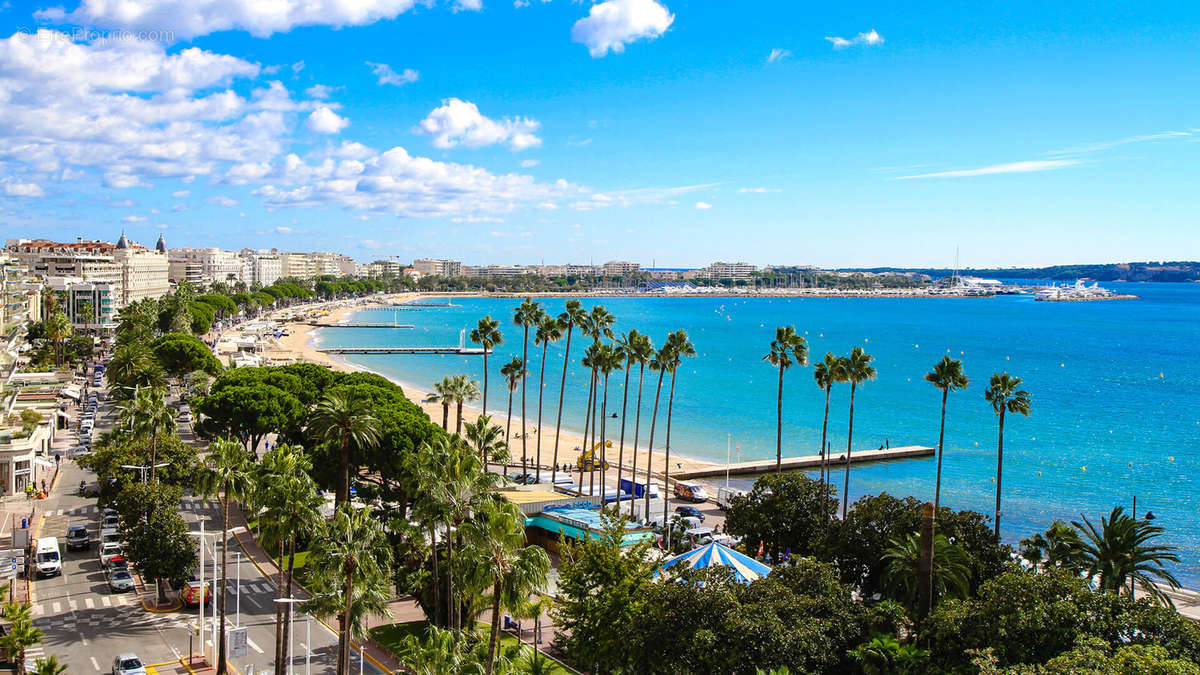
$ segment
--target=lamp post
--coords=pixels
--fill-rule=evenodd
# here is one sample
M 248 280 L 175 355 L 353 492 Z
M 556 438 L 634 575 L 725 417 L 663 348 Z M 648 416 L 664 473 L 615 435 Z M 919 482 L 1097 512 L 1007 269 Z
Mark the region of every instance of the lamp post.
M 169 465 L 167 463 L 158 463 L 160 464 L 148 465 L 121 465 L 121 468 L 131 469 L 132 470 L 138 470 L 141 474 L 142 481 L 143 483 L 147 482 L 148 471 L 152 468 L 161 468 Z
M 288 673 L 293 672 L 292 666 L 294 658 L 294 614 L 292 610 L 292 606 L 303 601 L 290 596 L 289 598 L 278 598 L 273 601 L 277 603 L 287 604 L 287 608 L 289 628 L 288 653 Z M 308 665 L 308 659 L 306 656 L 306 672 Z
M 216 536 L 218 533 L 209 533 L 204 531 L 204 521 L 201 519 L 199 532 L 187 532 L 191 536 L 199 537 L 199 581 L 200 587 L 199 591 L 197 632 L 199 637 L 202 657 L 206 658 L 204 640 L 204 611 L 206 588 L 204 581 L 204 566 L 205 536 Z M 217 645 L 214 640 L 214 658 L 216 654 Z

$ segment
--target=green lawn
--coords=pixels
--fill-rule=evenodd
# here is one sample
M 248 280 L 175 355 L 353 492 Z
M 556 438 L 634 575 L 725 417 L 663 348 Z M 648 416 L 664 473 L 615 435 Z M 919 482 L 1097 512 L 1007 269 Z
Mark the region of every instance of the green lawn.
M 409 635 L 419 635 L 423 633 L 426 624 L 425 620 L 385 625 L 370 629 L 371 636 L 381 644 L 394 653 L 398 653 L 402 640 Z M 546 657 L 552 664 L 547 672 L 557 675 L 568 675 L 572 673 L 552 659 Z M 514 647 L 518 645 L 518 640 L 512 635 L 500 632 L 500 642 L 502 647 Z M 490 629 L 487 624 L 479 623 L 478 628 L 479 633 L 486 638 Z
M 294 568 L 294 573 L 298 574 L 305 566 L 309 555 L 309 551 L 297 551 L 295 555 Z M 287 555 L 283 557 L 282 561 L 275 556 L 274 552 L 267 551 L 274 561 L 282 568 L 286 571 Z M 257 525 L 257 520 L 249 520 L 247 524 L 249 533 L 253 534 Z

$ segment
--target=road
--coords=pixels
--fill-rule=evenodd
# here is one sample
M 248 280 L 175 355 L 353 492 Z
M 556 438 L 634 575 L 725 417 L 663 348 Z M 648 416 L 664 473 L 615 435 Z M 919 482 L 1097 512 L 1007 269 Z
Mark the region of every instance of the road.
M 39 536 L 58 536 L 63 550 L 63 571 L 60 576 L 32 580 L 31 599 L 34 622 L 44 633 L 43 643 L 27 652 L 28 661 L 55 654 L 76 675 L 111 670 L 111 659 L 120 652 L 135 652 L 147 665 L 177 660 L 201 649 L 193 628 L 199 616 L 195 608 L 154 614 L 141 608 L 141 599 L 153 600 L 153 583 L 139 596 L 138 592 L 118 594 L 110 592 L 98 558 L 97 544 L 101 513 L 94 500 L 78 496 L 77 487 L 81 480 L 94 486 L 95 476 L 73 462 L 63 461 L 61 477 L 49 498 L 38 505 L 43 518 Z M 226 616 L 229 628 L 239 624 L 248 628 L 249 649 L 245 657 L 229 660 L 242 675 L 273 670 L 275 635 L 275 586 L 251 563 L 244 560 L 235 538 L 230 537 Z M 305 616 L 297 612 L 294 631 L 293 672 L 305 672 L 305 657 L 311 647 L 310 673 L 332 673 L 336 668 L 335 634 L 314 618 L 311 622 L 311 646 L 306 636 Z M 179 509 L 192 530 L 219 533 L 207 539 L 204 578 L 211 579 L 213 546 L 219 547 L 220 510 L 201 498 L 185 494 Z M 86 525 L 94 540 L 88 551 L 66 551 L 64 538 L 68 525 Z M 111 426 L 115 410 L 107 403 L 101 406 L 99 426 Z M 368 660 L 364 671 L 376 675 L 382 672 Z M 205 648 L 212 655 L 212 635 L 206 631 Z M 186 441 L 191 438 L 190 429 L 179 429 Z M 359 669 L 357 653 L 351 667 Z M 205 619 L 208 624 L 210 609 L 205 608 Z

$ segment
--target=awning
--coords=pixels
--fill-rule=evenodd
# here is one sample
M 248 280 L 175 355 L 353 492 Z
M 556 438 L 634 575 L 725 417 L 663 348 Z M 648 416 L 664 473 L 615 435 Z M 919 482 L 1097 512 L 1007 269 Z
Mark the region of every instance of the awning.
M 49 461 L 44 459 L 35 457 L 33 461 L 36 465 L 49 468 L 53 468 L 55 466 L 54 462 Z
M 58 410 L 54 411 L 56 417 L 59 417 L 70 420 L 70 415 L 64 411 Z
M 67 384 L 59 391 L 59 395 L 71 398 L 79 401 L 81 395 L 81 391 L 78 385 L 72 384 Z

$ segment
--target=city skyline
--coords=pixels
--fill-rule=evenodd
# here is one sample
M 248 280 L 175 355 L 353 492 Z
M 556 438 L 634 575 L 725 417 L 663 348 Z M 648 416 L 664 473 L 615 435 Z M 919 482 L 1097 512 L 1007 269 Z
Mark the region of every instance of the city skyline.
M 232 0 L 109 3 L 0 3 L 0 116 L 0 221 L 7 237 L 115 239 L 120 230 L 145 243 L 165 233 L 172 246 L 337 251 L 363 261 L 386 257 L 459 259 L 468 264 L 630 260 L 660 267 L 700 266 L 716 260 L 837 267 L 950 267 L 958 244 L 963 268 L 1200 258 L 1191 181 L 1200 130 L 1194 126 L 1195 93 L 1179 86 L 1197 59 L 1188 41 L 1198 22 L 1183 3 L 1164 3 L 1131 16 L 1114 5 L 986 8 L 924 19 L 877 2 L 834 11 L 749 3 L 732 12 L 663 0 L 610 0 L 590 6 L 564 2 L 364 2 L 280 3 L 277 13 Z

